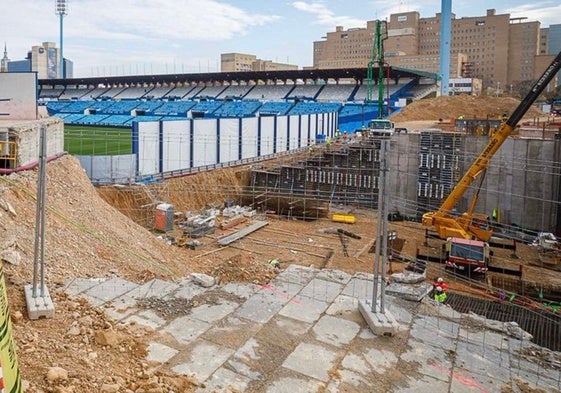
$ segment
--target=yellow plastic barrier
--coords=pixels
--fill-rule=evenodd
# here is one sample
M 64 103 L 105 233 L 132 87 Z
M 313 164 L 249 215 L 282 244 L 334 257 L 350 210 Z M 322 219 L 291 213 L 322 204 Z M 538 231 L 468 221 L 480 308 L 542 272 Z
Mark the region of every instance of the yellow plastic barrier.
M 23 393 L 21 378 L 18 362 L 13 339 L 11 322 L 10 318 L 5 280 L 2 266 L 0 265 L 0 373 L 0 378 L 3 379 L 3 392 L 10 393 Z
M 353 224 L 356 222 L 356 218 L 354 215 L 346 214 L 333 214 L 332 217 L 332 221 L 335 222 Z

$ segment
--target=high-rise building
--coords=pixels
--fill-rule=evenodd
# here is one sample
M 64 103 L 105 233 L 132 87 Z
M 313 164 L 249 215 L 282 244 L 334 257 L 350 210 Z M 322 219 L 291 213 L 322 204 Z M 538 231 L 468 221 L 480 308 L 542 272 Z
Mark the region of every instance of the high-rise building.
M 4 48 L 4 53 L 3 57 L 0 62 L 0 72 L 4 73 L 7 72 L 8 72 L 8 64 L 10 60 L 8 57 L 6 42 Z
M 59 62 L 60 51 L 53 42 L 43 42 L 42 45 L 33 46 L 24 60 L 10 61 L 7 64 L 7 72 L 37 72 L 38 79 L 54 79 L 61 78 L 63 74 Z M 73 78 L 73 62 L 67 59 L 64 59 L 64 66 L 66 70 L 65 74 L 67 78 Z
M 258 59 L 256 55 L 237 53 L 225 53 L 221 55 L 221 72 L 255 71 L 269 71 L 292 70 L 297 70 L 299 66 L 295 65 L 274 62 L 267 60 Z
M 509 85 L 533 78 L 537 71 L 534 66 L 542 63 L 534 61 L 534 57 L 540 54 L 542 47 L 542 40 L 545 34 L 538 21 L 528 21 L 524 18 L 511 18 L 509 14 L 497 14 L 494 9 L 488 9 L 485 16 L 464 17 L 457 19 L 452 15 L 452 32 L 450 78 L 467 77 L 478 78 L 482 80 L 485 87 L 489 87 L 502 89 Z M 392 66 L 399 66 L 436 73 L 439 71 L 441 14 L 437 13 L 434 17 L 421 18 L 418 12 L 404 12 L 390 15 L 387 25 L 387 38 L 384 42 L 385 61 Z M 328 32 L 323 40 L 314 42 L 314 68 L 325 68 L 366 67 L 371 59 L 373 40 L 375 33 L 375 21 L 368 21 L 366 28 L 353 28 L 345 30 L 340 26 L 336 27 L 335 32 Z M 551 46 L 551 28 L 549 34 L 549 41 Z

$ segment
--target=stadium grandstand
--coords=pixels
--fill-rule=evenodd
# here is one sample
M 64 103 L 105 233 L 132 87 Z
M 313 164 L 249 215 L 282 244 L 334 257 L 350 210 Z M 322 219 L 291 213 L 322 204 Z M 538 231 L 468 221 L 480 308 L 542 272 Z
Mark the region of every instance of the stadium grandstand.
M 369 88 L 365 68 L 353 69 L 270 71 L 110 77 L 48 80 L 39 80 L 39 102 L 46 105 L 50 115 L 62 118 L 66 124 L 128 127 L 135 121 L 152 121 L 195 118 L 219 118 L 271 116 L 294 116 L 338 111 L 338 125 L 341 131 L 353 132 L 362 127 L 371 119 L 379 117 L 377 101 L 366 102 Z M 418 71 L 392 67 L 384 81 L 384 113 L 394 113 L 409 101 L 435 92 L 437 75 Z M 378 87 L 374 84 L 371 88 L 377 100 Z

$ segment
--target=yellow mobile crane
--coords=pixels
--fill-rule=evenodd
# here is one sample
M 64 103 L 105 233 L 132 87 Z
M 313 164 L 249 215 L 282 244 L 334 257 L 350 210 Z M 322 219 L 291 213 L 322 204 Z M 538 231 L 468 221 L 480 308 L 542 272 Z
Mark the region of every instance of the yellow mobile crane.
M 491 230 L 476 225 L 478 220 L 488 220 L 486 215 L 474 213 L 481 183 L 472 199 L 468 211 L 458 216 L 451 215 L 451 211 L 475 179 L 487 169 L 489 161 L 515 128 L 517 124 L 548 84 L 561 68 L 561 51 L 534 85 L 530 91 L 507 120 L 501 124 L 499 128 L 492 136 L 486 146 L 448 196 L 437 211 L 424 213 L 422 220 L 423 226 L 434 227 L 440 238 L 445 239 L 452 237 L 468 239 L 477 239 L 488 242 L 492 234 Z

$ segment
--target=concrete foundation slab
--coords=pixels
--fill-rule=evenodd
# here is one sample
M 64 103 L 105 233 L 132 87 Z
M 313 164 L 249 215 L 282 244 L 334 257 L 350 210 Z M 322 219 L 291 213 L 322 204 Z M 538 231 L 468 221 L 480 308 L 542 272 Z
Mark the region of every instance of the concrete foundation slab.
M 29 320 L 35 320 L 41 318 L 54 318 L 55 312 L 55 308 L 47 287 L 45 285 L 42 289 L 40 285 L 36 285 L 35 296 L 33 290 L 33 284 L 24 285 L 24 291 L 28 313 Z
M 372 312 L 372 304 L 370 300 L 359 300 L 359 310 L 362 315 L 374 334 L 386 336 L 393 336 L 399 331 L 399 325 L 391 313 L 387 309 L 385 313 L 377 312 Z

